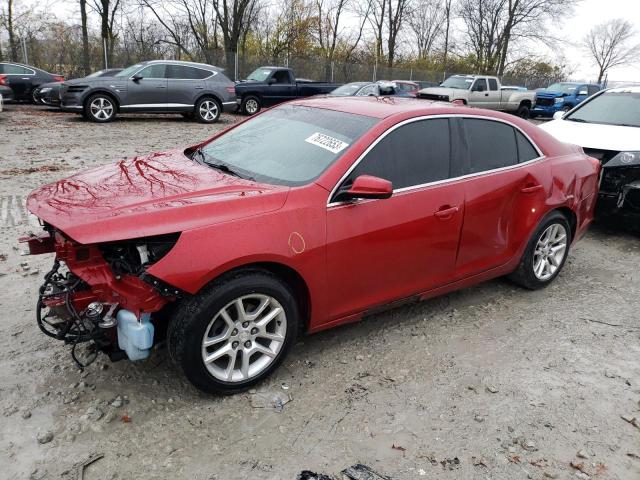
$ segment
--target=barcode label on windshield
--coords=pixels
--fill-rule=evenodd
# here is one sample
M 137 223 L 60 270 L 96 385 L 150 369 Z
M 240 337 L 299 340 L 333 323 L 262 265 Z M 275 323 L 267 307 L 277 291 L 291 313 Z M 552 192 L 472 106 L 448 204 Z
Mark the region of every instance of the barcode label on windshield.
M 325 134 L 317 132 L 304 140 L 309 143 L 325 149 L 335 154 L 339 153 L 341 151 L 349 145 L 349 144 Z

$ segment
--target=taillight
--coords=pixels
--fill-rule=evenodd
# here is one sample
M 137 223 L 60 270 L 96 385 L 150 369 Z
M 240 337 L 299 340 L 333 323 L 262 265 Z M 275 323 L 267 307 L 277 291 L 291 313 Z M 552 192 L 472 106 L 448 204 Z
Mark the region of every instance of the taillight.
M 7 85 L 6 80 L 6 75 L 0 75 L 0 85 L 5 85 L 5 86 Z
M 62 76 L 58 75 L 53 75 L 53 81 L 56 82 L 62 82 L 66 79 Z
M 235 93 L 235 86 L 231 86 L 233 87 L 226 87 L 226 91 L 229 93 Z

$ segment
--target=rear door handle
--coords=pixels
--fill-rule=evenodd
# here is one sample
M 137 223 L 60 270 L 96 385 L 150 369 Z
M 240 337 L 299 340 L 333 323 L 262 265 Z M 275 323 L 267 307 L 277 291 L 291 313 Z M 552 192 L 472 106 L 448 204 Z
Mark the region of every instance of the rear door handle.
M 537 192 L 543 188 L 542 185 L 538 184 L 529 184 L 522 188 L 521 187 L 521 192 L 526 194 L 533 193 Z
M 202 86 L 196 86 L 195 89 L 204 89 L 204 87 Z
M 156 86 L 156 88 L 163 89 L 167 87 L 160 85 L 158 86 Z
M 443 219 L 448 219 L 452 217 L 452 216 L 460 210 L 457 206 L 452 207 L 448 206 L 443 206 L 437 211 L 436 211 L 434 215 L 438 218 Z

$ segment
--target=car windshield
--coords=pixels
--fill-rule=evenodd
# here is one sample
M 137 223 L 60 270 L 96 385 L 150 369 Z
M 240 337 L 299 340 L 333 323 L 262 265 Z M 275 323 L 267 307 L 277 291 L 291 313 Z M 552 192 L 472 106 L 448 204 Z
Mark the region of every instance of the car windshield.
M 99 77 L 106 71 L 104 70 L 100 70 L 95 72 L 94 72 L 86 76 L 88 77 L 85 78 L 92 78 Z
M 559 83 L 555 83 L 546 88 L 547 91 L 555 93 L 569 94 L 573 93 L 576 89 L 577 85 L 573 84 Z
M 608 91 L 595 97 L 590 101 L 581 105 L 578 109 L 566 117 L 565 120 L 586 123 L 591 123 L 622 126 L 640 127 L 640 88 L 633 91 L 617 89 L 616 90 Z
M 115 75 L 115 77 L 128 77 L 135 73 L 138 70 L 143 67 L 143 64 L 136 64 L 126 68 L 120 72 Z
M 316 178 L 340 157 L 350 146 L 376 123 L 378 119 L 360 115 L 302 106 L 288 105 L 275 108 L 245 122 L 209 143 L 202 148 L 203 159 L 205 163 L 218 167 L 222 166 L 221 170 L 230 170 L 245 178 L 251 178 L 259 182 L 291 186 L 307 184 Z
M 272 71 L 271 69 L 265 68 L 259 68 L 255 70 L 247 77 L 247 80 L 256 81 L 262 82 L 266 80 Z
M 343 85 L 337 88 L 330 92 L 330 95 L 335 96 L 351 96 L 355 95 L 357 91 L 367 84 L 366 82 L 354 82 L 356 83 L 351 83 Z
M 444 81 L 440 86 L 448 88 L 468 90 L 473 82 L 473 77 L 450 77 Z

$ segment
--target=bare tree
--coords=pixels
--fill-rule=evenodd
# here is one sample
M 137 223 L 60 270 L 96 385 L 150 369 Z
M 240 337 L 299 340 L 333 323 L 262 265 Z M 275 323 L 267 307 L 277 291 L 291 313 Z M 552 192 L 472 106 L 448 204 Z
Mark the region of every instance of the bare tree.
M 228 69 L 235 64 L 235 55 L 238 50 L 238 44 L 243 35 L 250 27 L 251 14 L 257 0 L 212 0 L 214 9 L 217 15 L 217 19 L 222 33 L 226 56 L 226 64 Z
M 444 43 L 443 64 L 443 68 L 446 74 L 448 62 L 448 56 L 450 44 L 450 29 L 452 17 L 453 10 L 452 9 L 452 4 L 453 0 L 444 0 L 443 11 L 444 9 L 445 23 L 445 38 Z
M 112 63 L 114 47 L 114 43 L 116 38 L 115 24 L 116 16 L 121 6 L 121 0 L 93 0 L 92 8 L 100 15 L 101 25 L 100 31 L 103 44 L 105 61 L 104 64 L 104 68 L 106 68 Z
M 408 18 L 409 25 L 415 37 L 418 59 L 423 60 L 427 59 L 431 53 L 435 43 L 438 38 L 443 32 L 445 21 L 446 10 L 440 2 L 440 0 L 418 0 L 414 6 Z
M 408 7 L 410 0 L 387 0 L 387 20 L 388 37 L 387 44 L 387 63 L 389 68 L 393 67 L 398 43 L 398 35 L 406 19 L 406 14 L 408 11 Z
M 10 59 L 14 61 L 18 61 L 18 43 L 16 38 L 14 25 L 15 19 L 14 4 L 14 0 L 8 0 L 7 8 L 6 12 L 3 12 L 3 22 L 5 25 L 9 37 L 9 41 Z
M 83 48 L 82 60 L 84 72 L 85 76 L 90 74 L 90 64 L 89 41 L 88 35 L 87 14 L 87 0 L 79 0 L 81 19 L 82 41 L 82 50 Z
M 630 21 L 622 19 L 614 19 L 594 27 L 587 35 L 583 41 L 583 43 L 597 65 L 599 70 L 597 83 L 601 83 L 607 72 L 614 67 L 628 64 L 640 58 L 640 43 L 634 43 L 635 33 L 633 29 L 633 25 Z

